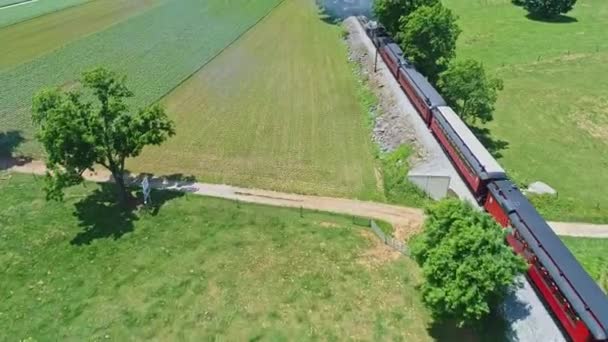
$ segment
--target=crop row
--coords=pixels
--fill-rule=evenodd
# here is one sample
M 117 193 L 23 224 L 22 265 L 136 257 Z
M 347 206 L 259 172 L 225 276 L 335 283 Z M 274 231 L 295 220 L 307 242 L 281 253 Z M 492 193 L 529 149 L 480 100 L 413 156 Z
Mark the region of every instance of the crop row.
M 274 7 L 279 0 L 262 0 L 258 1 L 236 0 L 228 2 L 217 0 L 203 2 L 196 0 L 168 1 L 131 19 L 94 34 L 34 60 L 0 73 L 0 84 L 4 85 L 0 97 L 0 127 L 31 132 L 29 113 L 32 96 L 38 90 L 46 86 L 71 86 L 81 72 L 96 66 L 102 65 L 127 75 L 129 85 L 136 94 L 135 105 L 141 105 L 156 101 L 195 71 Z

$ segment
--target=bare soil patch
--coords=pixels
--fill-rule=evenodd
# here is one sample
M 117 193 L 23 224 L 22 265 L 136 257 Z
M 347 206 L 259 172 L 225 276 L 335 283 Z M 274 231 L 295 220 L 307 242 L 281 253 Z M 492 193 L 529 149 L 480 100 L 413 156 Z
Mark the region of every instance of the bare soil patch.
M 593 137 L 600 140 L 605 143 L 608 143 L 608 100 L 586 97 L 581 99 L 581 105 L 576 106 L 578 109 L 572 116 L 578 127 L 586 132 Z
M 370 247 L 363 253 L 359 256 L 358 263 L 365 266 L 370 267 L 377 267 L 390 262 L 394 261 L 399 258 L 401 254 L 383 243 L 381 241 L 374 233 L 369 230 L 363 229 L 360 232 L 361 235 L 370 241 Z

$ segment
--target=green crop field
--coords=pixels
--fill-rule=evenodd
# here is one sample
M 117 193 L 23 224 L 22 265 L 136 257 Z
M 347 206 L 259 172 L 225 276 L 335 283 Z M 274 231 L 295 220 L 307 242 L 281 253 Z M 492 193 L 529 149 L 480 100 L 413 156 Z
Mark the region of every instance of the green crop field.
M 0 29 L 0 44 L 3 48 L 3 52 L 0 56 L 0 71 L 29 61 L 39 56 L 62 47 L 71 42 L 109 27 L 160 3 L 163 0 L 113 0 L 111 1 L 92 1 L 85 4 L 54 12 L 36 19 L 26 21 Z
M 429 341 L 440 336 L 458 338 L 458 331 L 433 324 L 415 289 L 421 275 L 414 263 L 387 250 L 367 228 L 354 225 L 351 218 L 328 214 L 305 212 L 302 218 L 298 210 L 249 205 L 237 205 L 233 202 L 171 192 L 152 192 L 155 202 L 162 205 L 155 215 L 122 211 L 113 205 L 114 196 L 107 187 L 91 183 L 70 190 L 64 203 L 46 202 L 42 190 L 43 181 L 28 175 L 1 174 L 0 220 L 3 224 L 0 242 L 1 299 L 0 304 L 0 340 L 260 340 L 331 340 L 336 339 Z
M 37 17 L 49 13 L 85 3 L 92 0 L 40 0 L 38 1 L 11 7 L 0 9 L 0 27 L 6 26 L 29 19 Z M 7 6 L 11 4 L 19 3 L 25 1 L 9 0 L 0 0 L 0 6 Z
M 561 237 L 564 242 L 575 256 L 582 264 L 592 277 L 597 280 L 601 287 L 608 293 L 608 239 L 577 238 L 569 237 Z
M 71 88 L 77 85 L 74 81 L 83 71 L 102 64 L 128 76 L 128 83 L 137 95 L 135 104 L 140 105 L 156 101 L 203 65 L 208 60 L 257 21 L 277 4 L 278 0 L 265 0 L 253 1 L 239 0 L 227 2 L 217 0 L 213 1 L 182 0 L 166 2 L 130 19 L 71 43 L 62 48 L 36 58 L 31 61 L 0 72 L 0 84 L 4 85 L 0 96 L 0 126 L 4 130 L 18 130 L 27 138 L 31 137 L 30 107 L 32 95 L 41 87 L 55 85 Z M 40 148 L 29 140 L 20 147 L 20 152 L 40 156 Z M 45 20 L 41 17 L 33 20 Z
M 199 180 L 295 192 L 374 199 L 381 195 L 381 181 L 376 179 L 372 144 L 366 124 L 366 110 L 362 104 L 365 91 L 347 61 L 347 47 L 341 41 L 341 28 L 320 20 L 313 2 L 305 0 L 291 0 L 283 3 L 257 26 L 170 94 L 162 100 L 177 123 L 177 135 L 161 147 L 147 149 L 142 156 L 127 166 L 134 171 L 154 170 L 161 174 L 183 173 L 195 175 Z
M 604 0 L 578 0 L 574 10 L 559 22 L 546 23 L 528 19 L 524 10 L 513 5 L 510 0 L 445 0 L 445 4 L 460 16 L 459 24 L 463 30 L 457 52 L 459 58 L 471 57 L 483 61 L 488 69 L 505 80 L 505 90 L 500 94 L 494 121 L 488 126 L 496 145 L 509 144 L 500 153 L 502 157 L 500 161 L 520 184 L 541 180 L 559 191 L 558 199 L 537 201 L 540 210 L 548 219 L 599 222 L 608 222 L 608 108 L 608 43 L 608 3 Z

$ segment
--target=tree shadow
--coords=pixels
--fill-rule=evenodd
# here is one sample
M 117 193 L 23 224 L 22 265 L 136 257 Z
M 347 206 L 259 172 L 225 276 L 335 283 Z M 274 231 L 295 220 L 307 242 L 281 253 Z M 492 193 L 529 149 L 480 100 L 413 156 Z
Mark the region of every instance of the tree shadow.
M 75 204 L 75 210 L 73 214 L 79 221 L 79 225 L 83 230 L 74 237 L 70 243 L 78 246 L 91 244 L 95 240 L 109 238 L 116 240 L 128 233 L 133 231 L 134 227 L 134 222 L 142 218 L 136 211 L 139 209 L 137 204 L 143 202 L 141 193 L 137 192 L 132 202 L 125 206 L 118 203 L 116 193 L 116 185 L 113 183 L 99 183 L 98 188 L 85 198 Z M 175 198 L 184 196 L 184 192 L 153 189 L 151 192 L 152 204 L 147 208 L 147 212 L 153 216 L 157 215 L 161 207 L 167 202 Z
M 26 140 L 23 136 L 21 131 L 15 130 L 0 132 L 0 170 L 8 169 L 14 166 L 19 166 L 31 161 L 31 158 L 23 157 L 15 157 L 14 154 L 15 150 Z
M 486 148 L 494 158 L 498 159 L 502 158 L 502 151 L 508 149 L 509 142 L 499 139 L 493 138 L 489 129 L 485 127 L 479 127 L 471 125 L 469 127 L 473 133 Z
M 562 14 L 552 17 L 545 17 L 529 13 L 526 16 L 529 20 L 546 23 L 550 23 L 565 24 L 579 22 L 576 18 L 565 15 L 560 15 Z
M 25 141 L 25 139 L 20 131 L 16 130 L 9 130 L 11 131 L 0 132 L 0 158 L 12 157 L 14 150 L 21 144 Z
M 434 321 L 427 329 L 428 333 L 435 340 L 449 342 L 455 341 L 474 342 L 489 342 L 512 341 L 507 337 L 508 327 L 508 323 L 497 313 L 493 313 L 483 320 L 475 327 L 466 327 L 460 328 L 452 321 Z

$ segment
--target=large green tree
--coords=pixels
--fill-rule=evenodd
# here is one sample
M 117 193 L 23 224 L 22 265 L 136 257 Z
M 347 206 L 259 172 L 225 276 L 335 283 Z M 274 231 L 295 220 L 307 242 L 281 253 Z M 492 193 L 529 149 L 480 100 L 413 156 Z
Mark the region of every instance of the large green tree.
M 505 244 L 505 231 L 488 215 L 472 208 L 470 204 L 454 199 L 448 199 L 434 203 L 425 210 L 427 216 L 422 233 L 414 238 L 410 245 L 413 258 L 422 268 L 424 279 L 421 289 L 424 302 L 437 319 L 455 320 L 460 325 L 472 325 L 486 316 L 503 300 L 516 276 L 526 270 L 526 263 Z
M 103 68 L 99 68 L 83 73 L 81 83 L 86 92 L 74 91 L 65 92 L 57 88 L 41 90 L 33 99 L 33 121 L 37 127 L 37 137 L 44 147 L 47 155 L 47 198 L 61 200 L 63 196 L 63 189 L 68 186 L 77 184 L 83 181 L 82 175 L 85 170 L 92 169 L 98 165 L 105 167 L 111 172 L 117 186 L 117 194 L 119 201 L 126 203 L 128 196 L 124 176 L 126 158 L 138 156 L 146 145 L 159 145 L 175 133 L 173 125 L 160 105 L 153 105 L 131 114 L 125 101 L 134 95 L 126 86 L 125 77 Z
M 440 73 L 445 70 L 449 61 L 455 56 L 456 44 L 457 39 L 461 31 L 458 27 L 456 22 L 457 18 L 452 12 L 440 3 L 430 6 L 421 6 L 407 16 L 400 19 L 400 27 L 396 38 L 404 52 L 404 54 L 431 82 L 435 83 Z
M 576 0 L 522 0 L 524 8 L 532 15 L 537 17 L 550 19 L 571 11 L 574 7 Z
M 494 106 L 498 96 L 498 92 L 503 89 L 503 83 L 500 79 L 488 77 L 481 63 L 470 59 L 459 61 L 451 61 L 446 71 L 439 75 L 437 85 L 446 102 L 466 121 L 473 123 L 478 120 L 484 123 L 491 121 L 493 117 Z
M 374 14 L 380 23 L 382 23 L 389 32 L 394 35 L 399 31 L 399 19 L 408 15 L 419 7 L 424 5 L 431 6 L 439 2 L 441 0 L 375 0 L 373 4 L 373 10 Z

